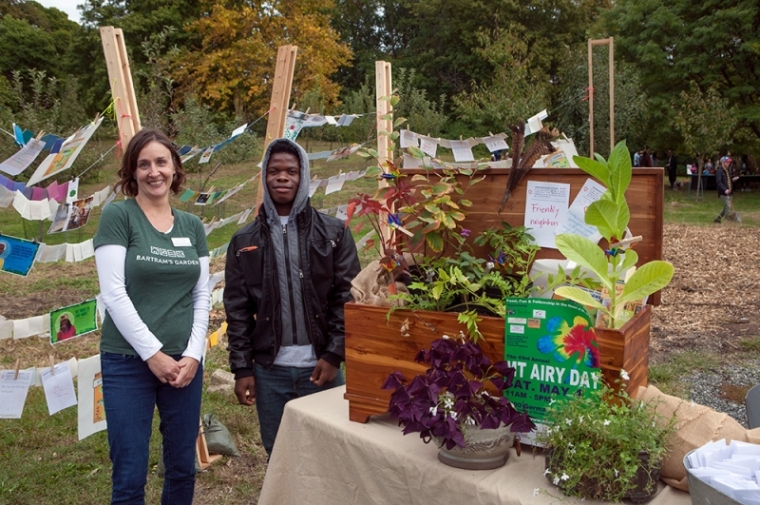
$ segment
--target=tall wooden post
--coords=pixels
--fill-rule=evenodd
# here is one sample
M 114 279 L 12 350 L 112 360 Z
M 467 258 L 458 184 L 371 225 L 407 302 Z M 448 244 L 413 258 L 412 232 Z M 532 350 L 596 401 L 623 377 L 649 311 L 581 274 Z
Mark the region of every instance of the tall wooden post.
M 376 61 L 376 109 L 377 113 L 376 122 L 376 126 L 378 134 L 377 139 L 378 165 L 387 173 L 389 169 L 387 162 L 389 158 L 393 156 L 392 141 L 389 136 L 393 129 L 393 120 L 385 118 L 392 113 L 392 106 L 389 99 L 393 90 L 392 86 L 391 63 L 383 61 Z M 387 216 L 382 216 L 382 220 L 380 224 L 381 239 L 383 243 L 387 242 L 393 232 L 387 224 Z M 384 179 L 378 182 L 379 187 L 388 186 Z
M 614 116 L 614 53 L 613 36 L 605 39 L 588 39 L 588 61 L 589 83 L 589 107 L 590 139 L 590 151 L 589 156 L 593 158 L 594 152 L 594 121 L 593 100 L 594 96 L 593 77 L 593 47 L 600 45 L 608 45 L 609 49 L 608 60 L 609 58 L 609 108 L 610 130 L 610 152 L 614 147 L 615 143 L 614 139 L 615 135 L 614 130 L 615 125 Z
M 119 139 L 124 149 L 130 140 L 141 128 L 139 113 L 129 63 L 122 29 L 110 26 L 100 27 L 101 39 L 104 51 L 111 90 L 115 103 L 115 109 L 119 134 Z
M 295 64 L 297 53 L 297 46 L 291 45 L 285 45 L 278 48 L 275 72 L 266 132 L 263 145 L 265 150 L 273 140 L 283 137 L 285 129 L 289 101 L 291 95 Z M 264 186 L 266 179 L 263 172 L 259 183 L 254 214 L 257 214 L 263 199 Z

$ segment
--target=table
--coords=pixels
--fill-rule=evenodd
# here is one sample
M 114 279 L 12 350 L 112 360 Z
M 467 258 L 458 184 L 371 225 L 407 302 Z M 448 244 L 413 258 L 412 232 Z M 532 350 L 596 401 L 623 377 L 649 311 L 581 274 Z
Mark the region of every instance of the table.
M 417 434 L 403 436 L 399 427 L 388 415 L 374 416 L 366 425 L 348 420 L 348 403 L 344 398 L 345 386 L 291 401 L 287 404 L 259 499 L 258 505 L 364 505 L 443 505 L 447 504 L 490 505 L 546 505 L 560 503 L 582 503 L 578 500 L 566 498 L 543 477 L 544 463 L 543 454 L 534 456 L 530 448 L 525 448 L 519 458 L 512 449 L 506 466 L 493 470 L 473 471 L 456 469 L 444 465 L 437 460 L 437 447 L 433 444 L 424 444 Z M 662 485 L 661 490 L 649 505 L 691 505 L 690 494 Z M 602 503 L 585 500 L 584 505 Z M 541 490 L 534 496 L 535 489 Z

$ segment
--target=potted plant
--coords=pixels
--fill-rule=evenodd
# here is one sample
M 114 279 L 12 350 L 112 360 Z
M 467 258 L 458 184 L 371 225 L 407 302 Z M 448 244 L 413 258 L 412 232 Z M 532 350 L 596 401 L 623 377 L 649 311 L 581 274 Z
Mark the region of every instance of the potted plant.
M 638 238 L 625 238 L 631 216 L 625 194 L 632 178 L 632 167 L 625 141 L 621 141 L 613 148 L 608 161 L 596 153 L 596 160 L 574 155 L 574 162 L 583 170 L 600 181 L 607 189 L 600 199 L 589 206 L 585 214 L 585 222 L 596 227 L 605 240 L 602 246 L 582 236 L 573 234 L 559 234 L 555 240 L 558 250 L 568 259 L 591 271 L 601 282 L 604 292 L 608 294 L 608 303 L 597 302 L 587 291 L 572 286 L 560 287 L 554 292 L 563 297 L 599 310 L 603 313 L 606 326 L 614 329 L 622 327 L 630 317 L 622 317 L 626 304 L 637 303 L 668 285 L 674 274 L 673 264 L 655 259 L 636 268 L 639 258 L 632 248 Z
M 545 477 L 567 495 L 619 503 L 625 497 L 636 503 L 643 503 L 652 498 L 657 489 L 660 465 L 668 449 L 665 442 L 675 428 L 675 417 L 662 421 L 655 402 L 642 403 L 631 399 L 622 387 L 613 388 L 602 382 L 601 387 L 585 397 L 581 395 L 562 398 L 547 408 L 546 425 L 537 431 L 536 440 L 544 447 L 546 463 Z M 624 379 L 628 376 L 623 369 L 620 374 Z
M 502 466 L 506 461 L 513 437 L 510 433 L 531 431 L 535 426 L 527 414 L 520 414 L 502 392 L 511 386 L 516 371 L 504 361 L 492 362 L 483 352 L 479 345 L 461 333 L 455 338 L 445 336 L 432 342 L 429 348 L 419 352 L 414 361 L 429 366 L 424 374 L 418 374 L 409 383 L 399 371 L 391 373 L 383 385 L 383 389 L 392 390 L 389 406 L 391 417 L 399 420 L 399 425 L 404 427 L 404 434 L 419 433 L 425 444 L 434 439 L 439 446 L 439 460 L 451 466 L 470 469 L 488 469 Z

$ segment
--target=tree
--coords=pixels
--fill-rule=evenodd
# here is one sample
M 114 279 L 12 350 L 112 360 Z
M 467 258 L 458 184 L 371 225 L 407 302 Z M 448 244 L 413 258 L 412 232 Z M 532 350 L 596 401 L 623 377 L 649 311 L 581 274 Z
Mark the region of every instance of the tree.
M 701 187 L 701 179 L 705 158 L 725 147 L 729 141 L 737 121 L 737 114 L 735 108 L 731 107 L 727 98 L 721 97 L 716 89 L 710 88 L 704 93 L 695 82 L 690 82 L 689 91 L 681 91 L 678 100 L 673 103 L 673 110 L 677 111 L 675 117 L 675 126 L 683 137 L 684 145 L 696 158 L 698 165 L 698 187 Z M 700 198 L 700 192 L 696 191 L 696 198 Z
M 230 110 L 242 117 L 249 111 L 264 112 L 268 108 L 269 96 L 278 45 L 293 44 L 299 47 L 293 86 L 293 100 L 297 102 L 307 90 L 319 88 L 328 103 L 337 101 L 340 87 L 330 79 L 340 65 L 349 63 L 351 55 L 350 49 L 338 41 L 338 36 L 329 25 L 329 19 L 325 12 L 332 5 L 330 0 L 306 0 L 294 2 L 284 0 L 266 1 L 231 0 L 210 5 L 208 16 L 203 16 L 189 24 L 188 30 L 199 38 L 199 45 L 183 50 L 174 61 L 174 75 L 183 94 L 193 93 L 220 110 Z
M 604 17 L 600 27 L 615 37 L 616 46 L 621 56 L 639 69 L 643 88 L 651 100 L 649 124 L 651 138 L 666 136 L 677 112 L 669 106 L 679 98 L 682 91 L 690 92 L 691 82 L 704 94 L 711 88 L 737 110 L 738 130 L 746 130 L 749 135 L 736 132 L 736 136 L 751 136 L 757 141 L 760 137 L 760 13 L 760 6 L 756 0 L 729 0 L 718 3 L 695 0 L 619 0 Z
M 476 49 L 476 54 L 496 68 L 493 77 L 488 84 L 473 83 L 473 91 L 463 92 L 453 98 L 458 114 L 467 123 L 473 126 L 483 134 L 487 131 L 497 132 L 508 131 L 509 126 L 525 120 L 532 115 L 549 106 L 549 80 L 530 74 L 528 67 L 528 46 L 511 31 L 503 31 L 493 43 L 488 36 L 482 35 L 483 47 Z
M 568 58 L 567 63 L 560 71 L 557 87 L 557 99 L 556 112 L 550 119 L 556 117 L 558 129 L 574 140 L 579 152 L 594 156 L 588 152 L 590 131 L 589 124 L 589 106 L 588 99 L 593 95 L 595 116 L 594 129 L 594 150 L 606 157 L 609 155 L 609 73 L 608 46 L 599 47 L 593 60 L 594 86 L 593 94 L 588 92 L 588 74 L 587 45 L 578 47 Z M 641 146 L 645 143 L 648 124 L 647 120 L 648 98 L 641 88 L 639 72 L 634 66 L 618 60 L 615 64 L 614 86 L 615 98 L 615 141 L 626 139 L 629 146 Z M 656 150 L 668 149 L 669 145 L 651 142 Z

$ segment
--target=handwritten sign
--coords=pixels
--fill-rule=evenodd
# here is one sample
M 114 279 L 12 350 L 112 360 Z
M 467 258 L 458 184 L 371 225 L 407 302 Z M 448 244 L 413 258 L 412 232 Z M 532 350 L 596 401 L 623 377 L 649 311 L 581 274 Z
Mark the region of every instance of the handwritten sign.
M 569 233 L 580 235 L 590 239 L 594 242 L 598 242 L 602 238 L 596 227 L 585 223 L 585 214 L 590 204 L 600 199 L 603 194 L 606 190 L 604 186 L 589 178 L 586 181 L 571 205 L 570 206 L 567 213 L 556 228 L 556 234 Z
M 568 209 L 570 184 L 533 181 L 528 181 L 527 187 L 526 206 L 524 216 L 524 225 L 534 238 L 536 243 L 541 247 L 556 248 L 555 241 L 555 229 L 564 219 Z

